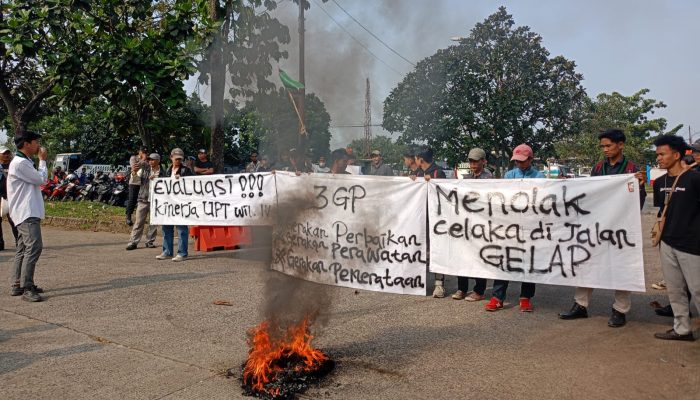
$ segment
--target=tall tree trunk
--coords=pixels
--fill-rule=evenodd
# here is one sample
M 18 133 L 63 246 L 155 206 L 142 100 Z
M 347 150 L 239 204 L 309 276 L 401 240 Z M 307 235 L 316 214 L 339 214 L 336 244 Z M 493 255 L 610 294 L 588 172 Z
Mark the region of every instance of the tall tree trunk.
M 210 48 L 210 71 L 211 135 L 211 144 L 210 153 L 215 172 L 219 173 L 223 172 L 224 162 L 224 137 L 223 122 L 225 87 L 225 74 L 226 68 L 223 62 L 223 47 L 228 38 L 229 7 L 226 8 L 226 13 L 223 17 L 217 0 L 209 0 L 209 6 L 210 18 L 216 21 L 222 21 L 220 30 L 218 31 Z

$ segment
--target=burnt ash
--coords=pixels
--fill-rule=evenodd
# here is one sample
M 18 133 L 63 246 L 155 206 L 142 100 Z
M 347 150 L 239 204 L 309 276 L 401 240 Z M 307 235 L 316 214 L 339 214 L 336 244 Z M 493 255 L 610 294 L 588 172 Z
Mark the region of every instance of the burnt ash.
M 287 357 L 283 357 L 275 361 L 275 365 L 281 369 L 271 381 L 264 386 L 265 392 L 260 392 L 253 390 L 251 383 L 243 379 L 243 371 L 245 367 L 245 362 L 241 367 L 241 386 L 243 390 L 243 395 L 253 397 L 269 400 L 288 400 L 295 399 L 297 394 L 304 393 L 310 386 L 317 385 L 335 368 L 335 361 L 329 358 L 327 358 L 323 361 L 312 371 L 304 371 L 304 364 L 303 359 L 295 355 Z M 275 396 L 270 393 L 277 393 Z

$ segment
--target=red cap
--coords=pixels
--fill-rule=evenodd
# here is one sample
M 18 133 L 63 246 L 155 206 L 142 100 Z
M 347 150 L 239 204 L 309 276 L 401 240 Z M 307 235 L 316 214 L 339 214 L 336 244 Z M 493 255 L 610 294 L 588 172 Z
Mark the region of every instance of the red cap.
M 514 150 L 512 155 L 511 160 L 520 161 L 525 161 L 530 158 L 535 156 L 534 155 L 532 148 L 526 144 L 519 144 Z

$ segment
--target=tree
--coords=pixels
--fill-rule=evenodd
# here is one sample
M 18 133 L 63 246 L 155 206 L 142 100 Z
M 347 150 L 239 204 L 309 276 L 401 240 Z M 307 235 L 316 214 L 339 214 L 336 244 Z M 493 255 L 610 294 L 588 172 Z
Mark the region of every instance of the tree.
M 229 80 L 232 84 L 228 94 L 235 101 L 244 101 L 258 91 L 265 93 L 271 91 L 276 87 L 265 79 L 273 73 L 270 61 L 287 57 L 287 52 L 279 50 L 279 45 L 290 42 L 288 28 L 270 16 L 269 11 L 274 10 L 278 4 L 271 0 L 244 0 L 240 1 L 226 0 L 207 0 L 209 20 L 216 24 L 218 28 L 211 37 L 209 45 L 199 66 L 199 79 L 201 83 L 208 83 L 211 91 L 211 147 L 212 161 L 217 171 L 223 169 L 224 131 L 225 88 Z M 262 7 L 265 11 L 257 12 Z
M 22 135 L 37 115 L 43 102 L 64 87 L 71 87 L 83 64 L 89 56 L 86 45 L 88 34 L 92 29 L 92 21 L 83 15 L 91 7 L 85 1 L 57 0 L 37 0 L 32 2 L 12 1 L 2 2 L 0 8 L 0 95 L 5 115 L 9 117 L 14 135 Z
M 557 154 L 561 158 L 568 159 L 584 165 L 591 165 L 602 158 L 599 146 L 598 134 L 606 129 L 613 128 L 621 129 L 626 133 L 627 139 L 624 152 L 626 156 L 641 164 L 654 163 L 655 155 L 651 148 L 653 137 L 659 134 L 674 134 L 680 130 L 683 125 L 678 125 L 666 133 L 667 122 L 665 118 L 651 118 L 655 111 L 667 107 L 663 102 L 644 97 L 649 93 L 649 89 L 642 89 L 630 96 L 625 96 L 617 92 L 599 94 L 595 101 L 591 102 L 580 132 L 574 135 L 564 138 L 555 146 Z
M 470 35 L 459 43 L 422 60 L 385 99 L 383 125 L 388 131 L 401 133 L 401 142 L 424 142 L 434 148 L 438 156 L 446 158 L 451 165 L 465 160 L 469 149 L 474 146 L 482 147 L 488 152 L 496 152 L 501 160 L 508 160 L 513 148 L 519 143 L 530 143 L 541 158 L 554 153 L 553 143 L 578 130 L 586 95 L 580 83 L 583 77 L 575 71 L 575 63 L 560 56 L 550 58 L 549 53 L 542 45 L 542 38 L 525 26 L 516 27 L 513 19 L 502 6 L 498 11 L 473 28 Z
M 297 130 L 298 118 L 290 102 L 289 97 L 284 88 L 268 94 L 261 94 L 255 95 L 253 101 L 249 102 L 246 110 L 255 112 L 261 117 L 264 133 L 260 140 L 261 151 L 265 152 L 275 158 L 279 157 L 283 151 L 296 147 L 298 142 L 298 134 Z M 315 94 L 311 93 L 305 95 L 306 115 L 306 126 L 308 137 L 308 145 L 314 159 L 321 155 L 328 155 L 330 143 L 330 117 L 322 101 Z

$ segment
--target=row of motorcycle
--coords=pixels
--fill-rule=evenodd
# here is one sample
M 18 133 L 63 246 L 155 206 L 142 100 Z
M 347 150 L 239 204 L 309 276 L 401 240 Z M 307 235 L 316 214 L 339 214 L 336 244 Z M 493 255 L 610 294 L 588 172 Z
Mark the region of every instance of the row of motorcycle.
M 81 184 L 79 177 L 72 173 L 67 175 L 64 179 L 60 180 L 48 179 L 41 187 L 42 194 L 45 200 L 54 201 L 95 201 L 109 204 L 115 206 L 125 206 L 128 198 L 128 190 L 127 173 L 123 172 L 118 172 L 111 174 L 105 174 L 100 171 L 95 175 L 91 173 L 87 175 L 85 183 Z

